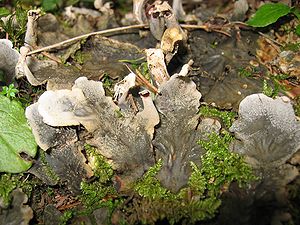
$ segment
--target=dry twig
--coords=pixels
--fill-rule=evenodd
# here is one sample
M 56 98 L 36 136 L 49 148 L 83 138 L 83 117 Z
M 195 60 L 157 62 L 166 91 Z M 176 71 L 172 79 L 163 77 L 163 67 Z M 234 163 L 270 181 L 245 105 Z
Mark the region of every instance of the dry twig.
M 37 53 L 44 52 L 61 47 L 65 46 L 77 41 L 87 38 L 91 36 L 100 35 L 109 36 L 114 34 L 118 32 L 131 30 L 133 29 L 137 29 L 148 28 L 148 25 L 144 24 L 139 24 L 141 25 L 134 25 L 122 27 L 120 27 L 104 30 L 93 32 L 68 39 L 64 41 L 51 45 L 30 51 L 27 55 L 32 55 Z M 220 33 L 230 37 L 232 36 L 230 34 L 226 32 L 213 27 L 211 27 L 207 25 L 190 25 L 182 24 L 181 27 L 185 29 L 202 29 L 208 32 L 212 31 Z
M 135 29 L 139 29 L 148 27 L 144 24 L 140 24 L 142 25 L 134 25 L 123 27 L 114 28 L 110 29 L 93 32 L 75 37 L 55 44 L 38 49 L 31 51 L 26 55 L 30 55 L 38 53 L 47 51 L 64 46 L 83 39 L 87 38 L 91 36 L 98 35 L 106 35 L 106 36 L 114 34 L 114 33 L 128 30 Z

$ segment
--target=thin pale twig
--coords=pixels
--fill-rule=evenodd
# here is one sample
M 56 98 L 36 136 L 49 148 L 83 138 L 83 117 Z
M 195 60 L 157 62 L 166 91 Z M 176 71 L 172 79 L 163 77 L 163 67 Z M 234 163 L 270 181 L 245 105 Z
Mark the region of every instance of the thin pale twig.
M 280 46 L 281 47 L 283 47 L 283 44 L 282 44 L 277 41 L 273 39 L 267 35 L 261 32 L 258 32 L 260 35 L 272 42 Z
M 143 84 L 151 91 L 156 94 L 158 93 L 158 89 L 154 86 L 145 78 L 144 77 L 138 70 L 134 71 L 136 72 L 137 80 Z
M 38 49 L 31 51 L 26 55 L 30 55 L 34 54 L 51 50 L 65 45 L 70 44 L 77 41 L 87 38 L 91 36 L 98 35 L 109 35 L 117 32 L 129 30 L 134 29 L 138 29 L 145 28 L 146 26 L 145 24 L 142 24 L 138 25 L 134 25 L 123 27 L 114 28 L 110 29 L 93 32 L 75 37 L 55 44 L 51 45 Z
M 142 85 L 144 85 L 151 91 L 156 94 L 158 93 L 158 89 L 154 86 L 145 78 L 144 77 L 140 72 L 141 71 L 135 70 L 134 73 L 136 76 L 137 81 Z M 125 65 L 130 72 L 133 72 L 131 68 L 125 63 L 124 65 Z
M 137 25 L 132 25 L 123 27 L 119 27 L 110 29 L 93 32 L 74 37 L 61 42 L 38 49 L 28 52 L 27 56 L 42 52 L 44 52 L 61 47 L 86 38 L 96 35 L 101 35 L 108 36 L 114 34 L 118 32 L 123 31 L 134 29 L 148 28 L 148 24 L 141 24 Z M 221 33 L 227 36 L 231 36 L 231 35 L 224 31 L 209 27 L 210 26 L 204 25 L 190 25 L 182 24 L 181 27 L 187 29 L 202 29 L 206 31 L 210 31 L 211 30 L 215 32 Z

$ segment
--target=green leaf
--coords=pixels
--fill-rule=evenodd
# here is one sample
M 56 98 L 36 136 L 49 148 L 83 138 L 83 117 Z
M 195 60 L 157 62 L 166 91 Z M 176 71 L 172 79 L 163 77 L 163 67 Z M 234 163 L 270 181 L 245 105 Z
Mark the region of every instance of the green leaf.
M 67 0 L 65 5 L 68 6 L 76 4 L 80 1 L 78 0 Z
M 62 4 L 62 0 L 43 0 L 42 3 L 42 7 L 46 12 L 51 11 L 53 11 L 59 9 L 59 8 Z
M 299 20 L 300 18 L 300 10 L 297 8 L 293 7 L 291 10 L 291 14 L 292 12 Z
M 9 98 L 15 98 L 17 93 L 19 92 L 18 89 L 17 90 L 14 86 L 14 84 L 10 84 L 7 88 L 7 86 L 2 87 L 2 92 L 0 92 L 0 94 L 5 96 Z
M 7 16 L 11 13 L 10 12 L 7 8 L 3 7 L 0 7 L 0 18 L 4 16 Z
M 268 82 L 267 80 L 263 80 L 263 94 L 264 94 L 269 97 L 273 97 L 271 98 L 275 97 L 274 95 L 274 91 L 272 87 Z
M 23 159 L 20 155 L 20 153 L 24 153 L 32 157 L 34 157 L 36 153 L 37 147 L 34 137 L 28 125 L 24 114 L 24 110 L 20 104 L 16 101 L 11 101 L 6 97 L 0 95 L 0 172 L 4 172 L 17 173 L 25 171 L 30 168 L 31 162 Z
M 279 18 L 284 16 L 291 12 L 291 8 L 288 6 L 284 4 L 280 3 L 269 3 L 261 6 L 257 11 L 246 23 L 251 26 L 256 27 L 265 27 L 271 24 L 276 22 Z

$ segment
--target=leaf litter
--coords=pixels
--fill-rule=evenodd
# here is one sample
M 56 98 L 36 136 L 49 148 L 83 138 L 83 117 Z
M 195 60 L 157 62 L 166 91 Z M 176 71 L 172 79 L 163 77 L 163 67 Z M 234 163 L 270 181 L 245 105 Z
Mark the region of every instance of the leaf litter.
M 189 17 L 182 10 L 180 1 L 175 1 L 174 6 L 161 9 L 161 1 L 156 1 L 148 19 L 143 13 L 145 1 L 135 1 L 142 5 L 135 5 L 135 16 L 140 23 L 149 20 L 150 30 L 143 39 L 148 41 L 142 42 L 139 34 L 113 34 L 110 38 L 93 35 L 82 38 L 80 42 L 64 44 L 44 50 L 42 54 L 33 53 L 35 49 L 41 48 L 96 29 L 105 29 L 115 22 L 109 12 L 103 13 L 76 8 L 66 8 L 65 15 L 70 27 L 63 27 L 55 16 L 48 14 L 32 20 L 33 14 L 29 14 L 29 26 L 37 30 L 28 30 L 26 50 L 19 58 L 19 76 L 25 76 L 33 86 L 47 83 L 47 90 L 39 97 L 38 101 L 26 108 L 26 115 L 37 143 L 45 153 L 45 159 L 39 158 L 29 171 L 49 185 L 64 184 L 74 194 L 80 194 L 81 181 L 93 179 L 93 172 L 88 163 L 83 146 L 87 143 L 95 147 L 98 153 L 105 157 L 115 171 L 113 182 L 118 192 L 129 194 L 136 182 L 162 158 L 163 163 L 157 178 L 163 186 L 176 193 L 188 185 L 188 180 L 192 172 L 191 162 L 201 167 L 201 156 L 206 152 L 196 141 L 207 140 L 210 133 L 223 133 L 225 128 L 214 118 L 202 118 L 198 112 L 202 104 L 208 104 L 223 109 L 240 109 L 239 118 L 230 129 L 237 139 L 232 144 L 232 151 L 245 155 L 248 163 L 253 166 L 255 172 L 262 180 L 256 182 L 248 191 L 248 195 L 259 199 L 274 194 L 280 205 L 286 193 L 286 185 L 295 180 L 298 172 L 295 166 L 286 163 L 299 149 L 299 125 L 290 103 L 283 102 L 282 110 L 276 110 L 272 102 L 285 101 L 284 98 L 270 99 L 263 94 L 251 95 L 262 91 L 263 74 L 270 68 L 267 61 L 255 57 L 257 46 L 255 42 L 259 35 L 243 30 L 239 27 L 226 27 L 226 22 L 221 20 L 210 21 L 214 30 L 220 30 L 219 34 L 209 32 L 209 24 L 199 25 L 205 31 L 192 31 L 185 33 L 177 21 L 175 15 L 180 15 L 185 21 Z M 139 79 L 136 71 L 131 71 L 118 61 L 136 59 L 146 57 L 151 78 L 150 85 Z M 106 75 L 120 86 L 115 90 L 122 90 L 115 99 L 105 95 L 106 91 L 101 81 Z M 238 1 L 241 5 L 235 4 L 236 9 L 232 18 L 242 16 L 248 10 L 245 1 Z M 287 74 L 292 70 L 282 66 L 282 60 L 273 60 L 272 64 L 276 66 L 281 63 L 280 69 Z M 124 77 L 129 74 L 136 77 L 129 86 L 124 86 Z M 104 23 L 93 26 L 89 22 L 101 16 L 105 17 Z M 255 101 L 259 106 L 245 101 L 256 97 L 266 100 L 266 104 Z M 43 168 L 47 164 L 59 179 L 53 178 Z M 10 71 L 7 80 L 11 80 L 14 75 L 11 68 L 1 67 L 1 70 Z M 251 111 L 261 107 L 261 117 L 257 120 L 251 118 L 260 115 Z M 160 45 L 148 47 L 149 43 L 155 43 L 153 36 L 160 41 Z M 251 73 L 250 77 L 243 77 L 241 71 Z M 255 212 L 255 201 L 248 207 Z M 277 218 L 280 213 L 276 212 L 269 217 Z M 146 89 L 151 87 L 158 93 L 152 93 Z M 253 127 L 253 136 L 246 133 Z M 248 117 L 256 123 L 246 122 Z M 243 108 L 246 104 L 250 104 L 245 111 Z M 227 31 L 233 30 L 228 38 Z M 271 190 L 266 196 L 264 190 Z M 235 212 L 227 212 L 227 216 Z M 286 121 L 280 122 L 283 117 Z M 78 29 L 84 27 L 88 30 Z M 284 144 L 289 140 L 289 145 Z

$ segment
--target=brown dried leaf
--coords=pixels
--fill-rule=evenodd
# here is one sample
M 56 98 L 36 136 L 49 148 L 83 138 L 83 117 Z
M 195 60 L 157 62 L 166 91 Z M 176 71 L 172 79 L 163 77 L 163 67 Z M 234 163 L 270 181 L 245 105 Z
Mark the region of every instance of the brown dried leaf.
M 66 45 L 63 45 L 57 48 L 55 53 L 47 54 L 51 59 L 55 59 L 57 61 L 49 60 L 42 60 L 37 55 L 31 56 L 27 56 L 26 60 L 28 72 L 23 69 L 23 72 L 18 75 L 20 76 L 25 75 L 32 85 L 40 85 L 47 82 L 47 90 L 70 89 L 77 78 L 81 76 L 85 76 L 98 81 L 104 74 L 116 74 L 115 66 L 119 59 L 134 59 L 141 58 L 143 55 L 140 49 L 134 45 L 117 41 L 103 37 L 92 37 L 86 43 L 81 42 Z M 36 23 L 38 23 L 38 29 L 32 32 L 29 29 L 26 35 L 27 39 L 31 40 L 35 40 L 35 34 L 38 34 L 37 41 L 35 48 L 54 44 L 67 39 L 71 36 L 75 36 L 84 33 L 89 33 L 88 31 L 84 32 L 74 28 L 74 34 L 70 34 L 71 30 L 64 30 L 65 28 L 61 25 L 59 23 L 55 17 L 50 14 L 48 14 L 36 20 L 33 20 L 30 27 L 36 27 Z M 123 72 L 118 70 L 118 76 L 122 76 L 129 72 L 123 68 Z M 59 62 L 61 58 L 63 62 L 70 62 L 67 67 Z M 98 15 L 100 12 L 95 11 Z

